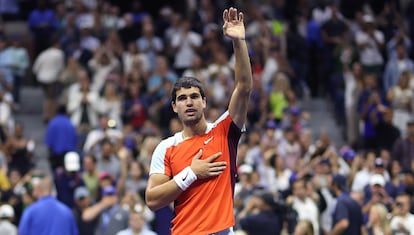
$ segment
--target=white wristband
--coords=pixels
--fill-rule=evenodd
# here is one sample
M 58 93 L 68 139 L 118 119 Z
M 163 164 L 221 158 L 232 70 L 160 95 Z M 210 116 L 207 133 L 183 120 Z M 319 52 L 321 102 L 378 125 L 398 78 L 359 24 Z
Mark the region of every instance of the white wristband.
M 185 191 L 193 182 L 197 180 L 197 176 L 196 175 L 189 166 L 185 168 L 179 173 L 175 176 L 174 175 L 173 179 L 181 190 Z

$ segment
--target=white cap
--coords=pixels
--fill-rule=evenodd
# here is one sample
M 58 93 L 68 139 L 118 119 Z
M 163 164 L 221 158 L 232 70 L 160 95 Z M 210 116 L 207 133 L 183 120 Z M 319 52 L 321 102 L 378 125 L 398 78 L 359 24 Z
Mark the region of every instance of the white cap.
M 379 174 L 375 174 L 370 177 L 370 185 L 372 186 L 376 185 L 380 185 L 380 186 L 384 187 L 386 182 L 385 183 L 385 179 L 383 175 Z
M 65 154 L 64 159 L 64 166 L 67 171 L 79 171 L 80 169 L 80 157 L 78 153 L 72 151 Z
M 10 218 L 14 217 L 14 211 L 13 207 L 7 204 L 3 204 L 5 205 L 0 206 L 0 218 Z
M 251 174 L 253 171 L 252 165 L 251 167 L 249 164 L 242 164 L 239 168 L 240 175 L 241 174 Z

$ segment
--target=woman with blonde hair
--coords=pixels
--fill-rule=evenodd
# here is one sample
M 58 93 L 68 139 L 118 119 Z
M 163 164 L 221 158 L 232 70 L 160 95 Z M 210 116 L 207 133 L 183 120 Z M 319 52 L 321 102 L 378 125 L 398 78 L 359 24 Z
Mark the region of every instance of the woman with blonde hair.
M 384 205 L 380 203 L 376 203 L 370 208 L 369 215 L 369 220 L 367 224 L 368 235 L 391 235 L 392 233 L 390 226 L 390 222 L 387 217 L 388 213 L 387 209 Z

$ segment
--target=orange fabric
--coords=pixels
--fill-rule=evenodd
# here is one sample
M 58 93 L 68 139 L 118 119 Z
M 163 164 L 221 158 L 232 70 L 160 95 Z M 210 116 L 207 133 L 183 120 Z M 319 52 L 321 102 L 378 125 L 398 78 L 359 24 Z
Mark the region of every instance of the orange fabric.
M 175 202 L 175 210 L 176 216 L 173 220 L 172 235 L 185 235 L 189 234 L 194 235 L 198 234 L 203 235 L 216 232 L 234 226 L 233 199 L 233 192 L 232 177 L 236 176 L 232 169 L 233 161 L 230 160 L 229 142 L 229 131 L 232 121 L 229 115 L 204 135 L 195 136 L 189 139 L 179 141 L 170 146 L 166 146 L 164 160 L 164 174 L 168 175 L 172 177 L 180 172 L 186 167 L 191 165 L 192 159 L 200 149 L 203 149 L 202 160 L 218 152 L 224 153 L 216 161 L 227 161 L 227 168 L 220 176 L 213 178 L 196 180 L 191 186 L 178 197 Z M 231 141 L 230 143 L 237 143 L 238 139 L 235 141 Z

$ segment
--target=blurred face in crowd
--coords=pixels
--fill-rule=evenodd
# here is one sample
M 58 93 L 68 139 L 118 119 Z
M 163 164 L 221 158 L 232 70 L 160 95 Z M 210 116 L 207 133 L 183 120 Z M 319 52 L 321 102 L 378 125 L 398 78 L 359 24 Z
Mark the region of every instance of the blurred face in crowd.
M 250 185 L 251 185 L 252 181 L 252 173 L 247 173 L 241 172 L 239 175 L 239 179 L 243 186 Z
M 129 225 L 134 232 L 140 232 L 145 224 L 145 222 L 143 214 L 139 212 L 131 212 L 129 218 Z
M 284 161 L 282 157 L 278 156 L 274 159 L 274 163 L 273 163 L 275 167 L 276 170 L 283 170 L 284 168 Z
M 10 170 L 9 176 L 9 180 L 11 185 L 16 185 L 21 179 L 21 174 L 18 170 L 14 169 Z
M 409 88 L 409 78 L 410 78 L 408 73 L 402 73 L 398 82 L 398 84 L 402 89 L 406 89 Z
M 95 170 L 95 163 L 92 157 L 93 156 L 90 156 L 86 155 L 83 159 L 83 166 L 85 171 L 91 171 Z
M 300 142 L 303 147 L 307 148 L 311 145 L 313 141 L 312 140 L 312 135 L 311 131 L 307 130 L 303 130 L 300 135 Z
M 148 21 L 147 22 L 143 22 L 142 25 L 143 25 L 142 29 L 143 31 L 143 35 L 148 36 L 146 37 L 150 37 L 153 36 L 154 28 L 152 22 Z
M 391 164 L 391 175 L 394 176 L 399 177 L 402 169 L 401 170 L 401 166 L 399 162 L 395 160 L 396 161 L 392 161 Z
M 202 68 L 202 60 L 200 56 L 196 55 L 194 55 L 193 58 L 193 67 L 196 68 Z
M 187 20 L 182 20 L 181 23 L 181 27 L 185 33 L 186 32 L 189 31 L 191 28 L 191 23 Z
M 116 96 L 117 92 L 116 91 L 116 85 L 114 83 L 110 82 L 106 84 L 104 92 L 104 96 L 107 97 L 111 97 Z
M 403 172 L 402 175 L 403 183 L 406 185 L 413 185 L 414 183 L 414 173 L 413 175 L 412 171 L 407 171 L 409 172 Z
M 103 53 L 99 59 L 99 63 L 103 65 L 108 65 L 110 62 L 109 55 L 107 53 Z
M 86 197 L 81 197 L 76 199 L 75 201 L 78 207 L 83 209 L 88 207 L 89 206 L 91 201 L 89 196 L 84 196 Z
M 396 48 L 397 58 L 400 59 L 404 59 L 406 56 L 406 49 L 404 45 L 405 44 L 398 44 Z
M 383 192 L 384 192 L 384 187 L 382 185 L 376 184 L 374 185 L 372 185 L 370 186 L 372 194 L 374 195 L 374 194 L 379 196 L 381 199 L 385 196 Z
M 89 91 L 90 81 L 88 75 L 86 71 L 80 71 L 78 74 L 79 83 L 81 88 L 79 88 L 83 91 Z
M 364 76 L 364 84 L 366 88 L 366 89 L 371 90 L 369 89 L 373 89 L 377 87 L 377 80 L 375 75 L 371 74 L 368 74 Z
M 392 123 L 393 117 L 393 110 L 391 109 L 386 109 L 386 110 L 383 114 L 383 121 L 386 123 Z
M 182 125 L 178 118 L 173 118 L 172 120 L 171 118 L 169 125 L 169 129 L 171 133 L 176 133 L 182 130 Z
M 137 47 L 135 42 L 129 42 L 127 48 L 128 48 L 128 52 L 132 54 L 136 54 L 138 51 Z
M 163 56 L 158 56 L 156 60 L 156 68 L 158 72 L 163 73 L 167 72 L 168 70 L 168 63 L 165 57 Z
M 289 143 L 293 143 L 296 140 L 295 135 L 295 133 L 293 129 L 287 129 L 284 134 L 284 136 L 287 142 L 288 141 Z
M 403 215 L 407 214 L 410 210 L 411 205 L 409 196 L 407 195 L 400 195 L 399 197 L 398 195 L 395 201 L 395 207 L 397 207 L 397 212 L 400 214 L 398 215 Z
M 315 172 L 318 174 L 322 175 L 326 175 L 330 173 L 330 168 L 331 170 L 329 163 L 325 160 L 320 160 L 320 161 L 315 167 Z
M 102 116 L 99 120 L 99 122 L 101 129 L 106 130 L 108 128 L 108 124 L 109 118 L 105 116 Z
M 250 146 L 252 146 L 256 145 L 260 143 L 260 135 L 259 131 L 255 130 L 251 131 L 248 137 Z
M 305 183 L 303 180 L 298 180 L 294 182 L 293 187 L 293 192 L 294 196 L 298 197 L 299 199 L 303 200 L 307 197 Z
M 384 165 L 375 165 L 374 168 L 374 173 L 376 174 L 380 174 L 380 175 L 384 174 L 384 173 L 386 170 Z
M 364 161 L 366 168 L 367 166 L 370 170 L 372 169 L 374 165 L 374 161 L 376 157 L 376 154 L 373 152 L 369 152 L 366 154 L 365 161 Z
M 362 67 L 360 63 L 357 62 L 353 64 L 352 68 L 353 74 L 357 76 L 361 75 L 363 70 L 362 71 Z
M 113 147 L 111 143 L 107 142 L 105 142 L 102 146 L 102 157 L 106 158 L 110 158 L 111 154 L 112 156 L 113 151 Z
M 132 178 L 136 179 L 141 177 L 143 172 L 141 167 L 139 163 L 135 161 L 132 161 L 130 164 L 130 166 L 129 173 Z
M 16 138 L 22 138 L 24 134 L 24 129 L 22 124 L 20 123 L 16 123 L 15 126 L 14 134 Z

